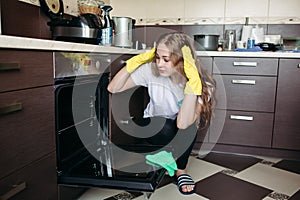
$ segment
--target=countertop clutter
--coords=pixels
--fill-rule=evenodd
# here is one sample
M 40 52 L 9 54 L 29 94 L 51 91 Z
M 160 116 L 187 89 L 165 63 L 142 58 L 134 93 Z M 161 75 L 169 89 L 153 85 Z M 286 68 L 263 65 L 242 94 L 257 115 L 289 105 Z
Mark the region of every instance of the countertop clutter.
M 34 50 L 57 51 L 87 52 L 102 53 L 106 53 L 137 54 L 141 53 L 145 50 L 138 50 L 134 49 L 124 48 L 109 46 L 104 46 L 78 43 L 57 41 L 51 40 L 40 39 L 21 37 L 14 36 L 0 35 L 0 48 L 28 49 Z M 216 56 L 225 57 L 229 56 L 242 57 L 259 57 L 282 58 L 300 58 L 300 53 L 286 52 L 268 52 L 264 51 L 260 52 L 244 52 L 224 51 L 220 52 L 216 51 L 197 51 L 197 56 Z

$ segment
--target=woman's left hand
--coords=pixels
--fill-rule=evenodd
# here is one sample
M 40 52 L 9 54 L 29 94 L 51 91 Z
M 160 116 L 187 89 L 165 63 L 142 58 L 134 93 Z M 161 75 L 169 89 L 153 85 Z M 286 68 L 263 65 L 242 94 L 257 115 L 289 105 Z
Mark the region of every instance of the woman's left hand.
M 188 81 L 184 90 L 185 95 L 186 94 L 190 94 L 201 95 L 202 93 L 202 83 L 200 78 L 199 73 L 195 64 L 195 61 L 193 57 L 192 56 L 190 48 L 187 46 L 183 46 L 181 50 L 182 50 L 183 57 L 184 61 L 184 71 L 188 79 Z

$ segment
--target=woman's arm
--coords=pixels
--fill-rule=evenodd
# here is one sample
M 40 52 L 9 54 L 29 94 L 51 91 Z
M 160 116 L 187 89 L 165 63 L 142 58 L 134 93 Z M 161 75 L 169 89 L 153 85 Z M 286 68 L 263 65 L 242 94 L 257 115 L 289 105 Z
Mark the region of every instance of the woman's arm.
M 135 84 L 130 76 L 130 74 L 126 69 L 126 67 L 123 67 L 114 77 L 110 82 L 107 88 L 109 92 L 114 93 L 116 93 L 121 92 L 134 87 L 137 85 Z
M 143 64 L 153 61 L 155 57 L 156 48 L 153 48 L 149 51 L 147 51 L 141 54 L 134 56 L 126 61 L 126 66 L 121 69 L 115 76 L 109 84 L 107 88 L 109 92 L 114 93 L 121 92 L 134 87 L 136 85 L 133 81 L 130 75 L 130 74 Z
M 198 98 L 197 95 L 189 94 L 185 94 L 182 104 L 177 117 L 177 127 L 180 129 L 185 129 L 189 127 L 190 125 L 194 123 L 199 115 L 201 104 L 198 103 L 197 98 Z

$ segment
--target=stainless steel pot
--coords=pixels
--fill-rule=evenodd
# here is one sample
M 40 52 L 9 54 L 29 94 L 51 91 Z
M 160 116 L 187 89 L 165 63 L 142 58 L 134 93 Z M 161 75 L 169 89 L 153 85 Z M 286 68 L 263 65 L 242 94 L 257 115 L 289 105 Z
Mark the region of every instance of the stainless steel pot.
M 112 18 L 113 22 L 114 30 L 113 42 L 114 46 L 120 47 L 131 48 L 133 45 L 133 35 L 134 23 L 134 19 L 127 17 L 117 17 L 113 16 Z
M 195 45 L 196 50 L 203 51 L 216 51 L 218 47 L 218 45 L 219 35 L 210 35 L 203 34 L 199 35 L 194 35 Z

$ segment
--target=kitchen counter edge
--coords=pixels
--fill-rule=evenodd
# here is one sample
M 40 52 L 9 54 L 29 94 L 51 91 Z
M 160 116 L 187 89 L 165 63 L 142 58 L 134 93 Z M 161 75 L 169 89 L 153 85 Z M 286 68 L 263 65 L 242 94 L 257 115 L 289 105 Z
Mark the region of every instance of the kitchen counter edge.
M 104 46 L 88 44 L 59 41 L 43 39 L 39 39 L 23 37 L 3 35 L 0 35 L 0 48 L 6 48 L 35 50 L 56 51 L 86 52 L 91 53 L 105 53 L 128 54 L 138 54 L 144 52 L 144 50 L 140 50 L 124 48 L 109 46 Z M 281 58 L 300 58 L 300 53 L 286 52 L 243 52 L 225 51 L 221 52 L 215 51 L 197 51 L 197 56 L 222 57 L 258 57 Z

